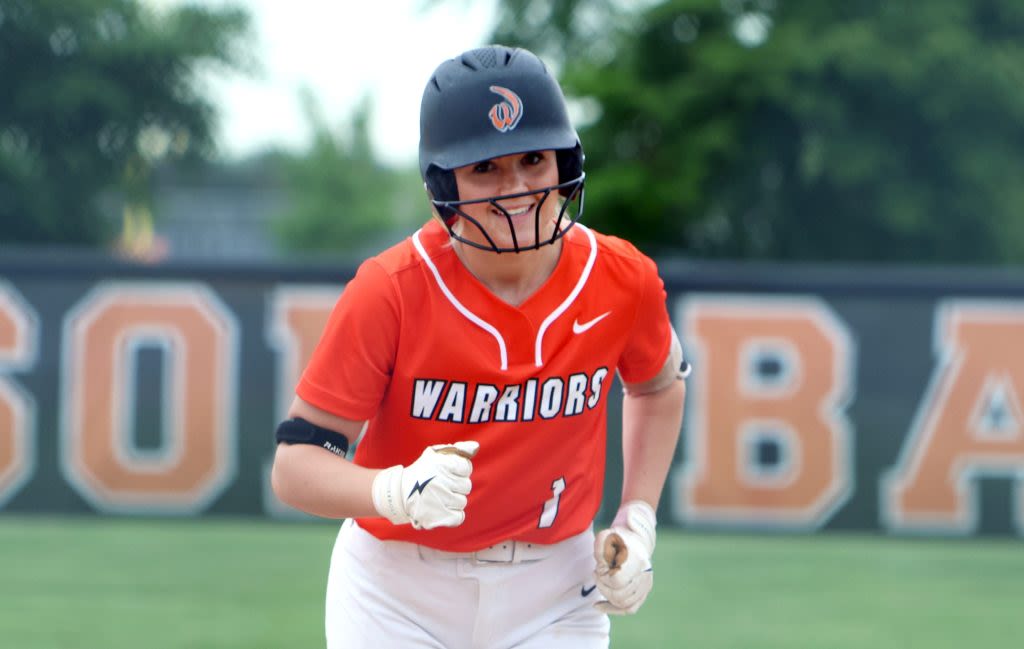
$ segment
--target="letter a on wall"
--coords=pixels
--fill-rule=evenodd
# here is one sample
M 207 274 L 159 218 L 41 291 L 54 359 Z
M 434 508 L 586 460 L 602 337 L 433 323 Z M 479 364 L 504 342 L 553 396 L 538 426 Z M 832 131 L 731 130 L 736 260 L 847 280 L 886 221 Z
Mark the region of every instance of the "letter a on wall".
M 986 302 L 971 300 L 952 300 L 937 308 L 933 347 L 938 361 L 929 387 L 905 441 L 899 462 L 884 479 L 880 493 L 884 522 L 890 530 L 966 534 L 975 530 L 978 520 L 978 476 L 1008 477 L 1017 480 L 1016 511 L 1012 513 L 1018 530 L 1024 534 L 1024 316 L 1023 302 Z
M 681 339 L 694 369 L 688 381 L 684 466 L 674 478 L 674 510 L 680 522 L 724 526 L 812 530 L 824 524 L 852 493 L 854 472 L 850 426 L 844 411 L 854 385 L 853 346 L 848 330 L 825 303 L 814 298 L 773 296 L 699 296 L 683 301 L 675 321 L 684 324 Z

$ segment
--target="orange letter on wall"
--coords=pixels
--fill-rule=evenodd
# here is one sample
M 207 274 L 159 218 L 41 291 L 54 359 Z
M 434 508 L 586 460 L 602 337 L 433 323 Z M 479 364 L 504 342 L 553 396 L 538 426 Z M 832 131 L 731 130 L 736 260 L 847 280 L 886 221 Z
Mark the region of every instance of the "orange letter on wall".
M 998 303 L 956 299 L 943 305 L 937 312 L 934 339 L 935 353 L 939 359 L 928 390 L 920 406 L 897 465 L 884 479 L 881 491 L 883 517 L 888 528 L 895 530 L 967 534 L 975 529 L 978 520 L 976 476 L 998 475 L 1017 479 L 1018 505 L 1024 503 L 1024 418 L 1024 303 Z M 1024 534 L 1024 507 L 1013 513 L 1019 530 Z
M 34 472 L 34 445 L 35 403 L 31 396 L 3 374 L 10 371 L 27 369 L 35 363 L 38 349 L 37 333 L 38 329 L 37 319 L 31 309 L 21 298 L 13 287 L 4 282 L 0 282 L 0 508 L 13 497 Z
M 276 421 L 283 420 L 295 396 L 295 388 L 302 373 L 322 335 L 330 314 L 344 286 L 316 285 L 283 287 L 277 288 L 269 299 L 269 314 L 266 332 L 268 344 L 278 356 Z M 263 471 L 263 507 L 265 512 L 272 516 L 286 518 L 305 515 L 284 504 L 274 495 L 270 485 L 271 462 L 267 461 Z
M 269 314 L 266 333 L 269 346 L 277 353 L 279 360 L 277 386 L 278 402 L 276 415 L 279 419 L 284 417 L 295 396 L 295 388 L 302 373 L 322 335 L 330 314 L 344 287 L 340 286 L 301 286 L 277 288 L 270 297 Z
M 756 296 L 702 296 L 686 300 L 676 321 L 684 322 L 683 343 L 695 369 L 688 381 L 686 459 L 676 487 L 677 515 L 685 522 L 737 526 L 812 529 L 822 526 L 853 492 L 853 459 L 849 426 L 844 411 L 853 383 L 852 345 L 846 328 L 824 303 L 815 299 Z
M 68 313 L 64 328 L 63 372 L 62 465 L 69 482 L 99 510 L 122 513 L 196 513 L 210 504 L 235 477 L 236 463 L 237 326 L 232 315 L 204 285 L 182 282 L 139 281 L 104 283 L 87 295 Z M 161 448 L 140 451 L 134 442 L 133 397 L 137 381 L 134 371 L 138 350 L 144 346 L 160 350 L 165 369 Z

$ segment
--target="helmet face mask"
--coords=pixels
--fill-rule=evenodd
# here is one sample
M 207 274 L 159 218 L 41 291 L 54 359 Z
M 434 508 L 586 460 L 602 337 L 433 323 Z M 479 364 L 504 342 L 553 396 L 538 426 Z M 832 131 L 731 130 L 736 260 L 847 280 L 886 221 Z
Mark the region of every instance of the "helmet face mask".
M 578 136 L 570 122 L 561 88 L 538 57 L 525 50 L 496 45 L 469 51 L 440 65 L 426 86 L 421 106 L 419 159 L 421 172 L 432 203 L 453 238 L 474 247 L 497 252 L 518 252 L 540 248 L 555 242 L 568 231 L 582 215 L 584 190 L 583 153 Z M 502 156 L 553 149 L 558 157 L 558 184 L 524 193 L 461 201 L 453 169 Z M 534 212 L 534 241 L 524 244 L 519 241 L 511 217 L 498 201 L 526 195 L 542 196 Z M 487 202 L 504 215 L 511 235 L 512 246 L 496 244 L 497 233 L 489 233 L 481 223 L 469 215 L 463 207 Z M 542 225 L 542 207 L 548 200 L 562 200 L 551 237 Z M 466 226 L 478 230 L 486 244 L 457 233 L 454 227 L 462 218 Z
M 443 220 L 451 237 L 469 246 L 499 253 L 532 250 L 555 243 L 576 223 L 583 211 L 583 188 L 584 174 L 580 177 L 541 189 L 470 200 L 439 201 L 435 199 L 431 201 L 440 215 L 449 214 Z M 534 234 L 532 243 L 521 244 L 516 233 L 516 228 L 508 211 L 500 202 L 527 196 L 537 196 L 541 197 L 534 209 Z M 500 246 L 480 222 L 465 211 L 465 206 L 488 204 L 504 215 L 512 242 L 512 246 Z M 546 232 L 542 232 L 543 208 L 548 200 L 561 201 L 551 234 L 542 239 Z M 455 226 L 460 217 L 472 227 L 479 231 L 486 244 L 475 240 L 456 231 Z

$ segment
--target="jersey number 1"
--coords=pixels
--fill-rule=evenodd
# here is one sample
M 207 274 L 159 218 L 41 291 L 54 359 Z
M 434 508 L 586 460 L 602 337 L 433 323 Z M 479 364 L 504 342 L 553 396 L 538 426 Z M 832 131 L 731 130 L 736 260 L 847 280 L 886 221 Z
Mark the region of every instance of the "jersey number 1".
M 557 515 L 560 497 L 565 488 L 566 484 L 564 477 L 560 477 L 552 483 L 553 496 L 544 503 L 543 509 L 538 526 L 540 528 L 547 528 L 552 526 Z

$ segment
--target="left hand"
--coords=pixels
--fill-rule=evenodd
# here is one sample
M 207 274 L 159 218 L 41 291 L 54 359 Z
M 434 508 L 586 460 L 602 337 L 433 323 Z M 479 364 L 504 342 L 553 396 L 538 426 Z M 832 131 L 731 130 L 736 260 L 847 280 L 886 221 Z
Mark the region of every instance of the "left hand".
M 636 500 L 621 504 L 611 528 L 599 532 L 595 539 L 596 581 L 599 590 L 606 600 L 596 603 L 595 607 L 606 614 L 617 615 L 633 614 L 640 608 L 653 586 L 653 572 L 651 559 L 655 545 L 656 516 L 652 506 L 643 501 Z

